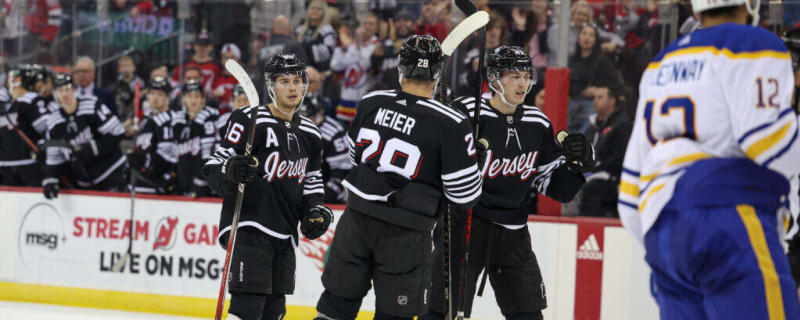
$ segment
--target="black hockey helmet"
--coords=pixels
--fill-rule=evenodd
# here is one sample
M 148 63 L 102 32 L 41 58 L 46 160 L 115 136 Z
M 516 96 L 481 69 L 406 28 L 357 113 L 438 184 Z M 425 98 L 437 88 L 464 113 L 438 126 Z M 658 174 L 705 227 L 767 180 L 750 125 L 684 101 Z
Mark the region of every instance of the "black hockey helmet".
M 182 91 L 183 94 L 187 94 L 193 92 L 198 92 L 202 94 L 203 92 L 203 88 L 202 84 L 199 80 L 193 79 L 185 82 Z
M 36 83 L 44 79 L 44 74 L 42 65 L 26 64 L 20 64 L 9 73 L 9 79 L 11 83 L 15 77 L 20 77 L 20 81 L 19 84 L 25 89 L 29 91 L 34 91 L 35 89 Z
M 533 66 L 533 62 L 529 55 L 521 47 L 515 46 L 509 46 L 503 45 L 494 49 L 488 54 L 487 69 L 487 74 L 498 74 L 504 71 L 510 70 L 513 71 L 527 71 L 531 72 L 531 77 L 535 80 L 535 71 Z
M 487 64 L 487 74 L 489 88 L 496 93 L 501 94 L 505 91 L 499 82 L 503 71 L 526 71 L 530 72 L 530 77 L 531 81 L 527 90 L 528 93 L 536 82 L 536 74 L 533 65 L 533 61 L 528 54 L 521 47 L 502 45 L 490 51 L 488 55 Z
M 161 90 L 168 94 L 171 90 L 171 86 L 170 85 L 169 80 L 164 77 L 159 76 L 151 79 L 150 80 L 147 86 L 148 89 L 153 90 Z
M 64 73 L 56 73 L 53 82 L 54 88 L 58 88 L 63 86 L 67 86 L 72 87 L 72 79 L 71 75 Z
M 232 93 L 232 96 L 235 97 L 239 95 L 245 94 L 244 88 L 239 84 L 236 84 Z
M 264 69 L 264 77 L 269 87 L 278 75 L 283 74 L 298 75 L 303 77 L 305 83 L 308 83 L 308 78 L 306 72 L 306 65 L 293 54 L 284 54 L 280 55 L 275 55 L 269 58 Z
M 435 38 L 428 36 L 414 35 L 406 41 L 402 47 L 399 54 L 399 67 L 403 77 L 409 79 L 434 82 L 438 80 L 445 63 L 444 56 L 439 41 Z
M 800 68 L 800 27 L 796 27 L 785 31 L 781 34 L 781 38 L 788 49 L 790 51 L 793 68 L 796 69 Z

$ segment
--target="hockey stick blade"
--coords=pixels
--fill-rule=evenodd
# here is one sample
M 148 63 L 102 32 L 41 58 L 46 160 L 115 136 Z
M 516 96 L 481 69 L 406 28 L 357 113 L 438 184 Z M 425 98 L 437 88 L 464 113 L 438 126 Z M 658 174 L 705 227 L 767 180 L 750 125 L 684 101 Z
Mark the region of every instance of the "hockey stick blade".
M 246 71 L 235 61 L 232 59 L 228 59 L 225 64 L 225 67 L 230 74 L 236 79 L 238 83 L 242 85 L 248 100 L 250 106 L 259 106 L 259 97 L 255 87 Z
M 443 54 L 450 57 L 460 43 L 476 31 L 487 24 L 489 23 L 490 17 L 488 13 L 484 11 L 480 11 L 472 14 L 460 23 L 450 32 L 441 45 Z
M 460 11 L 467 15 L 471 15 L 475 13 L 477 9 L 473 3 L 471 1 L 467 0 L 454 0 L 455 5 L 459 8 Z

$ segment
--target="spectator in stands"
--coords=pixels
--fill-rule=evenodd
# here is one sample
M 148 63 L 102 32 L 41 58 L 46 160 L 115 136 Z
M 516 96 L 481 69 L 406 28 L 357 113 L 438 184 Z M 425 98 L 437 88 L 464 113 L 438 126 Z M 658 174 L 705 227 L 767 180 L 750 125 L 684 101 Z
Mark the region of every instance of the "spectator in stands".
M 325 16 L 328 6 L 324 0 L 314 0 L 309 3 L 307 10 L 307 18 L 304 24 L 298 27 L 296 32 L 298 39 L 303 45 L 305 49 L 305 54 L 308 58 L 307 62 L 325 76 L 330 68 L 332 54 L 337 45 L 337 36 L 336 32 L 330 24 L 324 23 Z
M 614 65 L 601 50 L 596 29 L 588 24 L 581 28 L 578 40 L 578 48 L 569 60 L 570 78 L 567 131 L 585 133 L 590 124 L 588 119 L 594 112 L 592 107 L 595 87 L 601 85 L 608 85 L 615 86 L 621 83 L 621 77 Z
M 45 177 L 43 184 L 45 197 L 49 199 L 56 197 L 61 187 L 59 177 L 64 177 L 64 187 L 70 187 L 106 191 L 123 191 L 127 189 L 126 172 L 126 158 L 120 150 L 120 143 L 124 130 L 118 118 L 101 102 L 95 99 L 77 98 L 72 85 L 72 78 L 65 74 L 58 74 L 55 80 L 56 98 L 59 109 L 52 112 L 48 119 Z
M 96 68 L 93 59 L 87 56 L 82 56 L 78 58 L 73 67 L 74 84 L 76 85 L 76 97 L 81 98 L 87 98 L 94 97 L 101 101 L 105 105 L 115 114 L 118 114 L 117 106 L 115 101 L 114 94 L 110 91 L 95 85 Z
M 27 0 L 27 15 L 24 20 L 25 26 L 30 34 L 34 35 L 41 44 L 50 45 L 59 33 L 62 16 L 62 9 L 58 0 Z
M 550 14 L 547 0 L 532 0 L 530 3 L 530 8 L 526 10 L 518 6 L 514 6 L 511 11 L 512 22 L 510 44 L 522 47 L 527 49 L 533 61 L 537 76 L 541 77 L 537 83 L 543 83 L 544 70 L 547 66 L 547 60 L 548 58 L 545 32 L 550 24 Z
M 117 61 L 117 72 L 118 74 L 114 92 L 115 99 L 118 109 L 118 115 L 124 127 L 128 128 L 133 124 L 134 109 L 137 87 L 140 95 L 144 88 L 144 81 L 136 75 L 136 65 L 132 57 L 126 55 L 121 57 Z
M 413 34 L 415 26 L 414 22 L 409 13 L 404 11 L 399 13 L 392 19 L 382 22 L 379 34 L 381 40 L 376 46 L 372 56 L 372 64 L 374 71 L 378 73 L 379 80 L 371 90 L 399 89 L 399 80 L 397 68 L 398 64 L 398 56 L 400 49 L 407 39 Z
M 441 17 L 441 12 L 446 10 L 449 5 L 449 1 L 443 1 L 425 0 L 422 8 L 421 15 L 417 23 L 416 34 L 423 35 L 428 35 L 436 38 L 441 42 L 444 40 L 448 32 L 445 21 Z
M 258 70 L 253 78 L 254 83 L 264 83 L 263 73 L 264 67 L 264 62 L 274 55 L 289 53 L 295 54 L 297 58 L 304 62 L 309 62 L 309 56 L 306 55 L 307 46 L 305 47 L 293 37 L 289 19 L 282 15 L 278 15 L 273 21 L 271 28 L 270 36 L 258 54 L 258 61 L 255 70 Z M 315 50 L 327 50 L 326 45 L 321 44 L 317 44 Z
M 194 52 L 190 58 L 190 60 L 183 65 L 183 68 L 175 68 L 173 71 L 173 82 L 180 82 L 180 69 L 186 69 L 190 67 L 196 67 L 201 71 L 202 77 L 202 81 L 204 92 L 207 96 L 211 96 L 213 93 L 212 87 L 215 78 L 220 72 L 220 66 L 214 59 L 213 54 L 214 46 L 210 39 L 209 35 L 206 30 L 202 30 L 198 35 L 193 45 Z M 185 82 L 186 78 L 181 81 Z
M 617 187 L 619 183 L 623 160 L 627 143 L 630 137 L 633 126 L 624 109 L 625 97 L 616 86 L 600 85 L 594 91 L 594 109 L 596 113 L 592 120 L 587 136 L 595 147 L 597 164 L 595 168 L 582 189 L 583 193 L 579 207 L 580 215 L 586 215 L 612 217 L 617 217 Z
M 337 110 L 337 118 L 347 122 L 352 121 L 355 115 L 356 104 L 373 84 L 376 78 L 369 73 L 371 65 L 371 55 L 378 41 L 376 35 L 379 18 L 374 14 L 370 13 L 358 28 L 355 20 L 343 20 L 339 32 L 339 40 L 340 46 L 335 49 L 331 61 L 331 70 L 342 74 L 341 93 L 340 101 Z
M 220 75 L 216 77 L 213 86 L 214 97 L 219 104 L 219 111 L 224 113 L 231 111 L 231 99 L 234 88 L 237 83 L 236 79 L 228 72 L 226 68 L 222 68 Z M 238 63 L 241 61 L 241 52 L 238 46 L 232 43 L 228 43 L 222 46 L 220 56 L 222 65 L 224 66 L 228 59 L 232 59 Z M 254 82 L 258 84 L 262 82 Z
M 570 26 L 568 42 L 568 55 L 571 56 L 575 53 L 576 49 L 578 34 L 584 26 L 595 26 L 594 17 L 594 13 L 591 6 L 584 0 L 579 0 L 573 4 L 570 13 Z M 553 24 L 548 28 L 547 33 L 548 61 L 548 65 L 554 66 L 558 55 L 558 47 L 559 39 L 558 24 Z M 598 44 L 602 43 L 606 51 L 612 51 L 618 46 L 624 45 L 624 41 L 618 36 L 612 33 L 596 28 L 594 32 L 598 34 Z

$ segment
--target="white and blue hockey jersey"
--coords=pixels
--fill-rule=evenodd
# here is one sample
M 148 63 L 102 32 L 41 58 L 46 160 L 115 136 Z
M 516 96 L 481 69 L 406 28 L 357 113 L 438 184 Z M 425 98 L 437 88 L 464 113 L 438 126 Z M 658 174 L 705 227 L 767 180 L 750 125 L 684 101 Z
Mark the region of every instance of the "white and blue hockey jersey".
M 640 97 L 632 135 L 624 159 L 618 206 L 623 225 L 641 241 L 666 205 L 673 199 L 678 181 L 688 168 L 704 159 L 750 159 L 756 164 L 787 177 L 800 171 L 800 142 L 798 138 L 798 118 L 790 106 L 794 85 L 790 54 L 780 39 L 765 29 L 737 24 L 728 23 L 700 30 L 685 36 L 669 46 L 650 63 L 643 75 L 640 86 Z

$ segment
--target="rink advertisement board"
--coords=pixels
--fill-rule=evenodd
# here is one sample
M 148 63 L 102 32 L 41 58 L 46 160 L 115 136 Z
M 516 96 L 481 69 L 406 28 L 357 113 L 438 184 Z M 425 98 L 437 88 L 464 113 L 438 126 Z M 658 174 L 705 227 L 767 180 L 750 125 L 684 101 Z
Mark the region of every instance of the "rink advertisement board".
M 0 253 L 4 258 L 0 263 L 0 299 L 31 301 L 93 307 L 189 315 L 207 318 L 213 315 L 225 251 L 217 242 L 220 205 L 217 199 L 189 199 L 177 197 L 140 196 L 136 199 L 134 218 L 130 219 L 130 199 L 128 194 L 75 192 L 62 194 L 55 200 L 46 200 L 37 188 L 0 188 Z M 643 251 L 614 220 L 540 217 L 529 222 L 533 247 L 541 266 L 546 288 L 548 307 L 545 311 L 545 319 L 639 319 L 657 317 L 657 310 L 648 290 L 649 271 L 643 261 Z M 296 288 L 295 294 L 287 297 L 289 306 L 287 319 L 310 319 L 314 313 L 314 306 L 323 289 L 320 281 L 326 253 L 334 236 L 334 225 L 325 235 L 312 241 L 302 237 L 298 242 Z M 489 284 L 482 298 L 476 298 L 472 319 L 502 319 Z M 121 272 L 112 272 L 111 267 L 126 252 L 129 238 L 133 239 L 133 255 Z M 371 318 L 370 310 L 374 310 L 374 297 L 371 291 L 363 302 L 363 319 Z M 341 216 L 341 207 L 335 207 L 335 216 Z

